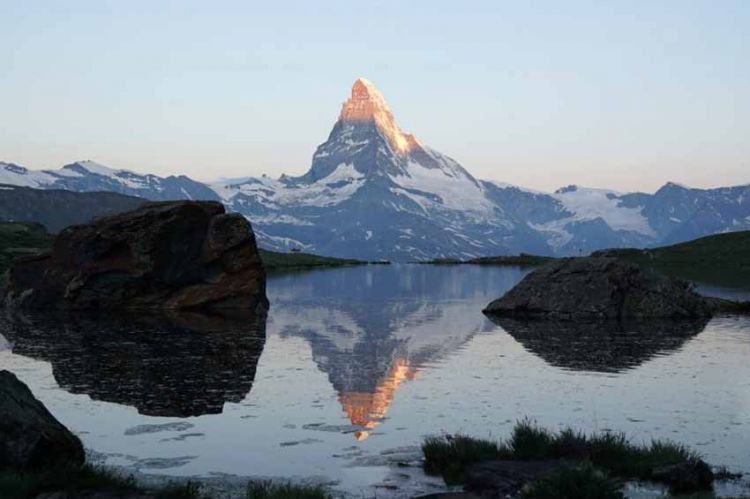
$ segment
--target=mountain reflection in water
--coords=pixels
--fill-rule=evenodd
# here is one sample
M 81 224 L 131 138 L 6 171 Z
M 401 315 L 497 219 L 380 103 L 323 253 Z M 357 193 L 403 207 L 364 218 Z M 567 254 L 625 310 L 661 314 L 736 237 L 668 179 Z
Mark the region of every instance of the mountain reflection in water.
M 12 347 L 12 353 L 50 362 L 55 379 L 62 389 L 75 394 L 86 394 L 93 399 L 133 406 L 143 415 L 181 417 L 221 413 L 225 402 L 240 402 L 249 393 L 255 379 L 256 367 L 264 345 L 266 320 L 264 316 L 246 314 L 231 316 L 206 315 L 194 313 L 149 314 L 141 313 L 124 315 L 69 313 L 45 314 L 12 313 L 0 318 L 0 329 Z
M 651 321 L 643 327 L 505 322 L 495 326 L 480 310 L 518 282 L 528 270 L 509 267 L 406 265 L 379 265 L 333 269 L 270 277 L 267 286 L 270 304 L 264 344 L 262 319 L 181 317 L 17 317 L 0 325 L 0 369 L 9 369 L 107 465 L 146 475 L 241 477 L 243 490 L 247 479 L 296 478 L 314 483 L 336 483 L 335 490 L 353 497 L 414 496 L 436 492 L 433 482 L 391 464 L 418 460 L 423 436 L 454 432 L 508 439 L 514 421 L 527 416 L 550 428 L 569 426 L 586 432 L 623 431 L 635 441 L 675 438 L 700 452 L 711 464 L 750 474 L 747 446 L 750 426 L 750 318 L 717 316 L 706 325 L 677 323 L 673 329 Z
M 314 362 L 325 373 L 338 394 L 338 399 L 352 426 L 350 430 L 358 440 L 367 439 L 385 417 L 399 388 L 416 377 L 424 366 L 441 361 L 470 341 L 476 333 L 492 328 L 480 311 L 486 296 L 506 291 L 521 278 L 525 271 L 519 268 L 507 268 L 502 272 L 493 273 L 491 280 L 483 269 L 462 269 L 446 267 L 435 273 L 433 266 L 408 266 L 408 272 L 396 264 L 389 268 L 367 268 L 349 269 L 345 272 L 317 272 L 273 279 L 269 286 L 272 301 L 271 316 L 272 327 L 284 337 L 296 336 L 304 338 L 310 345 Z
M 674 352 L 690 339 L 700 333 L 708 323 L 708 319 L 698 319 L 691 321 L 679 320 L 619 321 L 587 322 L 539 320 L 525 320 L 491 317 L 492 321 L 501 327 L 528 351 L 544 359 L 548 364 L 568 370 L 616 373 L 637 367 L 653 357 Z

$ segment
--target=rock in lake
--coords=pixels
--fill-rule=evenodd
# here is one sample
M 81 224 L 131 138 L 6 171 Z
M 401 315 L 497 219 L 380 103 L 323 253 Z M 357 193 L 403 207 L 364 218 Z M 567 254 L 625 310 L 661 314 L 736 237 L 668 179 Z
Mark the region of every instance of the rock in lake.
M 35 398 L 27 386 L 8 371 L 2 370 L 0 374 L 0 466 L 9 466 L 23 470 L 36 470 L 61 465 L 82 465 L 86 457 L 80 440 L 50 414 L 41 402 Z
M 523 318 L 545 318 L 583 320 L 602 320 L 636 318 L 694 318 L 711 316 L 712 308 L 703 298 L 694 292 L 688 283 L 660 274 L 656 271 L 614 258 L 600 257 L 562 258 L 533 271 L 501 298 L 490 303 L 484 312 L 492 315 Z
M 652 470 L 651 475 L 652 479 L 668 484 L 672 493 L 688 493 L 703 490 L 710 490 L 714 481 L 715 477 L 709 465 L 698 458 L 697 460 L 658 467 Z
M 51 252 L 19 260 L 8 273 L 4 291 L 0 297 L 7 306 L 26 309 L 43 308 L 80 310 L 92 309 L 247 309 L 260 312 L 267 309 L 268 303 L 265 292 L 265 274 L 250 223 L 239 214 L 226 214 L 222 205 L 216 202 L 179 201 L 146 203 L 134 211 L 96 219 L 91 223 L 67 228 L 57 236 Z

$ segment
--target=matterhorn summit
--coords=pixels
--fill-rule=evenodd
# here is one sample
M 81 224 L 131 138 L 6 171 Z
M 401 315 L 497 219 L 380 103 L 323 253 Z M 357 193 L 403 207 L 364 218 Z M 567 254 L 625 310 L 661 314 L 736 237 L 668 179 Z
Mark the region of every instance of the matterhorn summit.
M 338 118 L 326 142 L 320 145 L 315 152 L 310 170 L 298 180 L 304 183 L 317 181 L 332 174 L 339 175 L 342 169 L 351 168 L 371 181 L 387 181 L 411 187 L 424 175 L 433 177 L 430 182 L 459 179 L 478 188 L 476 180 L 453 160 L 422 145 L 413 135 L 403 132 L 396 122 L 394 116 L 383 94 L 370 81 L 359 77 L 352 86 L 350 98 L 344 102 Z M 430 173 L 420 170 L 436 170 Z
M 419 146 L 415 138 L 411 135 L 403 133 L 397 125 L 390 109 L 383 95 L 370 81 L 363 78 L 358 78 L 353 85 L 350 98 L 343 104 L 339 119 L 343 123 L 355 124 L 362 123 L 373 123 L 386 138 L 394 151 L 400 154 L 405 154 Z

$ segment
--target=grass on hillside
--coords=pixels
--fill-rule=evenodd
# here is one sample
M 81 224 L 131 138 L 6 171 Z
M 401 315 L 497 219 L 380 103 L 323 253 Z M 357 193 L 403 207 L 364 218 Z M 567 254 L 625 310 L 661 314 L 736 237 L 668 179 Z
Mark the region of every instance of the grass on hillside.
M 439 265 L 455 265 L 462 264 L 485 265 L 529 266 L 538 266 L 548 262 L 554 259 L 553 257 L 548 257 L 521 253 L 518 255 L 494 256 L 486 257 L 480 257 L 466 260 L 462 260 L 451 258 L 442 258 L 426 261 L 421 263 Z
M 0 275 L 6 271 L 10 266 L 14 259 L 21 256 L 33 254 L 43 251 L 51 247 L 54 237 L 48 234 L 43 226 L 34 223 L 18 222 L 0 222 Z
M 640 265 L 652 267 L 662 272 L 691 281 L 703 282 L 732 287 L 746 287 L 750 279 L 750 230 L 713 235 L 670 246 L 645 249 L 617 249 L 605 250 L 594 253 L 614 256 Z
M 630 442 L 622 433 L 606 433 L 587 435 L 568 428 L 556 433 L 545 429 L 525 418 L 516 424 L 509 439 L 503 443 L 462 436 L 427 437 L 422 446 L 425 459 L 424 467 L 427 473 L 442 475 L 447 483 L 460 483 L 465 469 L 471 464 L 481 461 L 499 459 L 529 460 L 540 459 L 560 459 L 564 458 L 590 462 L 595 467 L 616 477 L 647 480 L 653 479 L 652 470 L 665 465 L 699 461 L 700 456 L 683 445 L 668 441 L 655 440 L 648 444 L 637 444 Z
M 297 252 L 283 253 L 260 249 L 260 255 L 265 267 L 269 271 L 277 271 L 301 269 L 317 267 L 335 267 L 359 265 L 372 263 L 354 259 L 346 259 L 321 256 L 307 253 Z

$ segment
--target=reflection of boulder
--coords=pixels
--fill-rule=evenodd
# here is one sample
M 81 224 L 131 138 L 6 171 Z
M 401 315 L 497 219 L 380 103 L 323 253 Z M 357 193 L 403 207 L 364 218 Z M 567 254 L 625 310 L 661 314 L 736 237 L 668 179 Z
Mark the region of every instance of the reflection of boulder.
M 492 317 L 493 321 L 507 332 L 527 350 L 554 366 L 578 371 L 617 372 L 636 367 L 655 356 L 667 354 L 681 347 L 684 343 L 704 329 L 708 319 L 698 319 L 690 321 L 658 320 L 651 320 L 647 322 L 620 322 L 616 321 L 584 322 L 537 320 L 522 320 Z
M 182 417 L 221 413 L 225 402 L 239 402 L 250 392 L 255 376 L 256 368 L 265 340 L 265 315 L 213 316 L 195 314 L 141 315 L 92 315 L 68 314 L 39 316 L 14 314 L 2 319 L 2 329 L 11 344 L 14 353 L 50 362 L 55 379 L 62 388 L 72 393 L 89 395 L 93 399 L 134 406 L 144 415 Z

